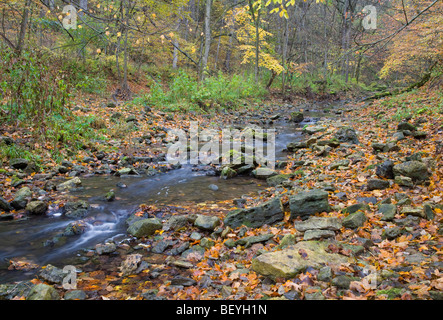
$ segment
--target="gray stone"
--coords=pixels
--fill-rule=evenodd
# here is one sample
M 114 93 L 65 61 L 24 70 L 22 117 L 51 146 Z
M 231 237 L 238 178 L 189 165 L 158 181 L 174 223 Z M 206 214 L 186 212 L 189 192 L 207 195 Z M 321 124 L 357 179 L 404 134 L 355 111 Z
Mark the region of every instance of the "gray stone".
M 317 280 L 326 282 L 330 282 L 333 276 L 331 267 L 327 266 L 320 268 L 318 275 L 317 276 Z
M 115 252 L 117 248 L 115 244 L 113 243 L 106 243 L 102 244 L 97 244 L 95 247 L 96 252 L 100 255 L 107 254 Z
M 299 123 L 303 121 L 304 120 L 304 116 L 302 112 L 292 112 L 290 115 L 290 121 L 297 123 Z
M 328 242 L 316 241 L 301 241 L 294 245 L 289 246 L 282 250 L 264 253 L 260 255 L 252 260 L 252 268 L 255 272 L 271 278 L 283 277 L 281 278 L 293 278 L 299 273 L 304 271 L 308 267 L 312 267 L 317 268 L 323 265 L 338 265 L 342 263 L 346 263 L 350 261 L 348 257 L 335 253 L 331 253 L 327 252 L 327 248 L 330 243 Z
M 300 216 L 302 217 L 312 215 L 323 212 L 330 212 L 331 208 L 328 202 L 328 192 L 321 190 L 308 190 L 289 197 L 289 206 L 292 219 L 293 218 Z
M 82 290 L 71 290 L 73 291 L 69 291 L 64 294 L 64 300 L 85 300 L 87 296 L 86 297 L 86 293 Z
M 239 239 L 236 242 L 235 240 L 235 245 L 241 245 L 246 247 L 247 248 L 253 245 L 253 244 L 268 241 L 270 238 L 271 240 L 274 236 L 272 233 L 270 234 L 266 234 L 254 236 L 250 236 Z
M 349 215 L 344 219 L 343 219 L 342 223 L 344 227 L 354 229 L 363 226 L 367 219 L 366 215 L 361 211 L 358 211 L 354 213 Z
M 392 204 L 381 204 L 378 210 L 378 212 L 382 213 L 383 217 L 382 215 L 381 220 L 386 221 L 392 221 L 397 213 L 397 206 Z
M 185 215 L 176 215 L 169 218 L 166 224 L 168 228 L 175 230 L 177 230 L 184 227 L 188 224 L 188 217 Z
M 11 202 L 10 205 L 14 208 L 18 210 L 23 209 L 25 208 L 28 200 L 26 200 L 32 196 L 32 194 L 31 190 L 27 187 L 23 187 L 15 193 L 14 198 Z
M 266 179 L 267 184 L 270 186 L 276 186 L 284 182 L 293 177 L 294 177 L 294 174 L 292 173 L 288 173 L 290 174 L 281 174 L 270 177 Z
M 268 168 L 264 167 L 260 167 L 252 171 L 252 175 L 253 174 L 255 178 L 260 179 L 267 179 L 278 174 L 275 170 Z
M 309 134 L 314 134 L 318 132 L 322 132 L 326 131 L 327 127 L 326 126 L 318 125 L 309 125 L 303 128 L 303 132 Z
M 349 127 L 344 127 L 339 129 L 335 132 L 334 137 L 340 142 L 350 143 L 354 144 L 358 144 L 359 142 L 358 137 L 355 130 L 353 128 Z
M 15 158 L 10 160 L 10 166 L 15 169 L 24 169 L 28 166 L 29 162 L 27 159 L 19 158 Z
M 387 188 L 390 186 L 389 181 L 378 179 L 369 179 L 367 182 L 367 188 L 369 191 L 376 190 L 382 190 Z
M 335 161 L 328 166 L 329 171 L 330 170 L 334 170 L 337 169 L 341 167 L 345 167 L 349 166 L 350 162 L 350 160 L 348 159 L 345 159 L 341 160 Z
M 388 228 L 384 229 L 382 235 L 380 236 L 384 239 L 392 240 L 396 238 L 402 234 L 403 229 L 399 227 L 394 227 L 392 228 Z
M 43 201 L 38 200 L 36 201 L 32 201 L 27 204 L 25 210 L 30 214 L 37 215 L 41 215 L 45 214 L 48 208 L 48 204 Z
M 228 226 L 236 228 L 242 226 L 240 225 L 245 225 L 249 227 L 257 228 L 266 224 L 270 225 L 276 222 L 284 219 L 284 215 L 279 198 L 275 198 L 258 206 L 250 208 L 241 209 L 237 209 L 232 211 L 228 213 L 224 220 L 224 224 Z
M 397 132 L 393 134 L 393 138 L 397 141 L 400 141 L 405 139 L 405 134 L 404 136 L 403 132 Z
M 60 300 L 60 296 L 56 290 L 52 286 L 45 284 L 38 284 L 32 288 L 28 295 L 26 299 L 29 300 Z
M 66 203 L 65 202 L 64 209 L 65 215 L 70 218 L 82 218 L 86 216 L 90 207 L 88 202 L 84 200 L 79 200 L 75 201 L 70 201 Z
M 400 186 L 404 186 L 406 187 L 413 188 L 414 186 L 413 180 L 409 177 L 401 176 L 396 176 L 394 182 Z
M 235 177 L 237 174 L 237 172 L 233 169 L 228 166 L 226 166 L 222 169 L 221 174 L 221 178 L 225 179 L 229 179 Z
M 407 215 L 418 216 L 416 217 L 426 218 L 423 208 L 418 207 L 416 208 L 408 206 L 401 208 L 401 214 Z
M 415 131 L 416 129 L 416 128 L 413 124 L 406 122 L 402 122 L 398 124 L 397 129 L 399 131 L 407 130 L 411 131 Z
M 64 278 L 67 274 L 63 272 L 63 270 L 54 266 L 50 264 L 49 264 L 44 267 L 46 268 L 42 268 L 38 275 L 39 278 L 44 280 L 50 283 L 58 284 L 62 284 Z
M 350 284 L 353 280 L 354 281 L 360 280 L 360 278 L 343 275 L 341 275 L 334 277 L 332 280 L 332 285 L 333 285 L 341 289 L 349 289 Z
M 1 197 L 0 198 L 0 210 L 2 210 L 8 212 L 12 210 L 12 208 L 8 201 Z
M 62 183 L 56 186 L 56 190 L 59 191 L 64 191 L 72 189 L 80 186 L 82 182 L 81 182 L 80 178 L 76 177 L 73 178 Z
M 424 163 L 419 161 L 407 161 L 400 164 L 398 164 L 393 167 L 393 171 L 395 176 L 405 176 L 410 178 L 414 181 L 422 181 L 427 179 L 430 177 L 430 173 L 428 169 Z
M 214 216 L 202 215 L 198 215 L 196 220 L 194 221 L 194 225 L 200 229 L 205 230 L 211 231 L 215 229 L 219 224 L 220 226 L 221 221 L 218 217 Z
M 324 238 L 334 238 L 335 236 L 335 232 L 330 230 L 307 230 L 304 234 L 303 238 L 305 241 L 314 240 L 318 240 Z
M 194 280 L 193 279 L 181 276 L 175 276 L 171 281 L 171 285 L 184 286 L 192 286 L 197 284 L 198 283 Z
M 304 221 L 298 221 L 294 222 L 295 229 L 301 232 L 304 232 L 308 230 L 326 230 L 337 231 L 341 229 L 342 225 L 339 219 L 334 217 L 316 217 L 314 216 Z
M 308 148 L 307 142 L 303 141 L 299 141 L 301 142 L 290 142 L 290 143 L 286 145 L 286 149 L 290 152 L 294 152 L 300 149 Z
M 370 207 L 368 204 L 364 203 L 356 203 L 358 204 L 354 204 L 350 206 L 349 206 L 343 210 L 343 213 L 347 213 L 350 214 L 354 213 L 358 211 L 370 211 Z
M 154 218 L 149 218 L 140 220 L 134 222 L 128 227 L 127 232 L 132 235 L 138 238 L 145 237 L 147 237 L 155 233 L 155 231 L 160 229 L 162 228 L 162 224 L 158 219 Z

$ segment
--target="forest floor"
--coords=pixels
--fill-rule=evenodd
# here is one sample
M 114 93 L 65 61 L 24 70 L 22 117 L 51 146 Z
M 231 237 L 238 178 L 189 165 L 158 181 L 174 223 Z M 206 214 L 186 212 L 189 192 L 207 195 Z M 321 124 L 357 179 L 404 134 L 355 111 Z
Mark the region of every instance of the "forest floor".
M 120 243 L 102 243 L 84 253 L 87 261 L 77 266 L 77 290 L 63 290 L 61 269 L 51 266 L 35 266 L 29 261 L 11 260 L 8 268 L 18 270 L 33 268 L 39 270 L 37 277 L 21 286 L 14 284 L 0 284 L 0 299 L 43 299 L 47 297 L 69 299 L 270 299 L 443 299 L 443 201 L 443 122 L 442 95 L 437 91 L 415 91 L 401 96 L 382 99 L 370 103 L 358 102 L 349 103 L 339 111 L 344 117 L 324 119 L 303 129 L 302 142 L 289 152 L 287 162 L 277 167 L 275 174 L 280 180 L 260 193 L 241 202 L 226 201 L 202 203 L 180 208 L 141 205 L 134 214 L 135 221 L 157 217 L 161 225 L 141 236 L 133 236 Z M 172 128 L 187 128 L 190 121 L 198 121 L 200 127 L 221 129 L 238 120 L 245 126 L 258 115 L 265 120 L 287 113 L 287 106 L 280 101 L 270 101 L 266 109 L 257 107 L 219 115 L 170 114 L 154 109 L 126 105 L 107 107 L 92 104 L 75 107 L 75 114 L 81 116 L 94 115 L 98 120 L 92 125 L 108 139 L 91 141 L 77 155 L 75 160 L 67 161 L 60 166 L 50 161 L 42 173 L 29 172 L 30 164 L 4 164 L 0 172 L 2 200 L 1 220 L 18 219 L 39 211 L 38 201 L 43 202 L 44 210 L 62 208 L 69 199 L 56 185 L 57 179 L 94 174 L 126 174 L 135 171 L 167 171 L 175 168 L 162 162 L 166 149 L 166 130 Z M 319 227 L 312 218 L 303 221 L 291 207 L 292 199 L 305 190 L 327 192 L 328 209 L 311 215 L 322 218 Z M 226 217 L 235 210 L 242 213 L 256 209 L 277 198 L 282 212 L 275 211 L 275 221 L 251 227 L 230 225 Z M 7 127 L 2 133 L 4 143 L 29 143 L 30 135 Z M 11 208 L 19 190 L 27 186 L 32 190 L 21 207 Z M 305 111 L 313 105 L 302 100 L 291 102 L 297 110 Z M 342 136 L 338 132 L 344 128 L 353 128 Z M 328 259 L 337 259 L 337 263 L 327 264 Z M 42 146 L 49 153 L 52 146 Z

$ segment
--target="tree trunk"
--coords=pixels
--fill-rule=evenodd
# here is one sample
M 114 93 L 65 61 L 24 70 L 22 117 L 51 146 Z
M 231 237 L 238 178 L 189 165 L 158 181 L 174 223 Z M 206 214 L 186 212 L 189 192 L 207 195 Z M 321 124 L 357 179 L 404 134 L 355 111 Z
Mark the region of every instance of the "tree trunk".
M 30 7 L 31 3 L 31 0 L 27 0 L 25 4 L 25 6 L 23 10 L 22 23 L 21 21 L 20 31 L 16 47 L 16 51 L 17 55 L 21 55 L 21 53 L 23 49 L 25 36 L 26 36 L 26 31 L 28 24 Z
M 285 84 L 286 78 L 286 62 L 288 45 L 289 35 L 289 23 L 288 19 L 284 18 L 284 31 L 282 39 L 283 40 L 282 49 L 282 66 L 284 69 L 282 73 L 282 92 L 284 95 L 285 91 L 285 87 L 286 83 Z M 283 5 L 285 4 L 283 1 Z
M 202 59 L 201 71 L 200 78 L 202 81 L 205 77 L 206 73 L 208 73 L 208 62 L 210 49 L 211 41 L 211 27 L 210 29 L 211 16 L 212 0 L 206 0 L 205 22 L 205 38 L 204 51 Z

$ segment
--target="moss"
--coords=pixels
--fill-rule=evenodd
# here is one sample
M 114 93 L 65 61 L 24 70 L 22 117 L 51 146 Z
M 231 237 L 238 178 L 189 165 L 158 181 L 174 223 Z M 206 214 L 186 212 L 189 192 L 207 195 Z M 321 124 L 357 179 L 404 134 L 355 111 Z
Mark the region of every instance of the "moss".
M 387 295 L 388 299 L 393 299 L 401 296 L 403 289 L 401 288 L 389 288 L 391 289 L 378 290 L 376 293 L 377 296 L 382 295 Z

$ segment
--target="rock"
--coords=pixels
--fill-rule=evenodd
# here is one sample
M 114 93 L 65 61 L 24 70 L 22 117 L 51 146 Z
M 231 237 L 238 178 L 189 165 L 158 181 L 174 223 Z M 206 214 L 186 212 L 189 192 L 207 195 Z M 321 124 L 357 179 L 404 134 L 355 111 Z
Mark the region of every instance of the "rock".
M 64 277 L 65 279 L 66 273 L 64 273 L 62 269 L 56 267 L 50 264 L 49 264 L 42 268 L 41 270 L 38 274 L 38 277 L 50 283 L 57 284 L 62 284 Z
M 426 216 L 423 210 L 423 208 L 418 208 L 420 207 L 414 208 L 415 207 L 406 206 L 401 209 L 400 213 L 406 215 L 410 215 L 419 217 L 424 218 L 426 218 Z
M 18 210 L 23 209 L 26 207 L 27 203 L 27 199 L 31 197 L 33 195 L 32 194 L 31 190 L 27 187 L 22 187 L 21 189 L 16 192 L 14 198 L 11 202 L 10 205 L 14 208 Z
M 175 243 L 176 245 L 176 241 L 170 240 L 159 240 L 152 244 L 151 251 L 154 253 L 163 253 L 168 247 L 172 247 Z
M 318 132 L 322 132 L 326 131 L 327 127 L 320 125 L 309 125 L 305 127 L 304 126 L 303 131 L 304 133 L 311 134 L 311 135 L 316 133 Z
M 294 174 L 292 173 L 288 173 L 290 174 L 280 174 L 267 178 L 266 181 L 269 186 L 276 186 L 293 177 L 294 177 Z
M 400 149 L 400 147 L 395 143 L 372 143 L 371 145 L 374 151 L 377 152 L 388 152 L 399 151 Z
M 435 214 L 434 213 L 432 207 L 429 203 L 425 203 L 423 206 L 423 210 L 424 214 L 428 220 L 433 220 L 435 218 Z
M 378 179 L 369 179 L 367 182 L 367 190 L 371 191 L 376 190 L 382 190 L 387 188 L 390 186 L 389 181 Z
M 271 240 L 274 236 L 272 233 L 270 234 L 266 234 L 254 236 L 250 236 L 239 239 L 236 241 L 235 242 L 235 246 L 240 245 L 244 246 L 247 248 L 253 245 L 253 244 L 268 241 L 270 238 Z
M 311 190 L 307 191 L 304 191 L 289 197 L 289 206 L 292 219 L 298 216 L 305 217 L 303 216 L 313 215 L 317 213 L 325 212 L 329 212 L 331 209 L 328 202 L 328 192 L 321 190 Z
M 29 162 L 27 159 L 19 158 L 13 158 L 15 159 L 11 159 L 9 164 L 10 164 L 11 167 L 15 169 L 24 169 L 28 166 Z
M 59 191 L 64 191 L 76 188 L 81 185 L 82 182 L 81 182 L 80 178 L 76 177 L 73 178 L 60 184 L 56 186 L 56 190 Z
M 158 219 L 154 218 L 149 218 L 145 219 L 142 219 L 134 222 L 128 227 L 127 232 L 132 235 L 138 238 L 145 237 L 147 237 L 155 233 L 155 231 L 160 229 L 162 228 L 162 224 Z
M 348 167 L 350 163 L 350 160 L 348 159 L 345 159 L 341 160 L 335 161 L 328 166 L 329 171 L 330 170 L 334 170 L 337 169 L 341 167 Z
M 228 213 L 224 220 L 224 224 L 234 228 L 239 227 L 243 225 L 254 228 L 257 228 L 266 224 L 271 225 L 276 222 L 284 219 L 284 215 L 279 198 L 275 198 L 258 206 L 250 208 L 240 209 L 233 210 Z
M 343 275 L 341 275 L 334 277 L 332 280 L 332 285 L 333 285 L 341 289 L 349 289 L 350 284 L 352 281 L 356 281 L 360 280 L 360 278 Z
M 302 112 L 292 112 L 290 115 L 290 121 L 292 122 L 299 123 L 303 121 L 304 120 L 304 116 Z
M 427 180 L 430 176 L 428 169 L 424 163 L 419 161 L 407 161 L 402 163 L 398 164 L 393 167 L 393 172 L 395 176 L 405 176 L 411 178 L 414 182 Z
M 116 176 L 131 175 L 138 175 L 138 173 L 132 168 L 121 168 L 123 169 L 119 169 L 115 174 Z
M 95 247 L 96 252 L 100 255 L 112 253 L 116 251 L 117 247 L 116 247 L 115 243 L 106 243 L 102 244 L 97 244 Z
M 295 152 L 300 149 L 308 148 L 307 142 L 303 141 L 299 142 L 290 142 L 290 143 L 286 145 L 286 149 L 290 152 Z
M 346 207 L 343 211 L 344 214 L 350 214 L 354 213 L 358 211 L 370 211 L 370 207 L 368 204 L 364 203 L 359 203 Z
M 425 139 L 427 136 L 428 135 L 427 132 L 421 131 L 414 131 L 412 134 L 412 136 L 416 139 Z
M 38 201 L 32 201 L 27 204 L 25 210 L 30 214 L 37 215 L 41 215 L 45 214 L 48 208 L 48 205 L 43 201 Z
M 2 210 L 6 212 L 8 212 L 12 210 L 13 209 L 9 203 L 8 201 L 1 197 L 0 198 L 0 210 Z
M 110 191 L 105 194 L 105 200 L 109 202 L 113 201 L 114 199 L 115 201 L 115 192 L 112 188 Z
M 252 171 L 252 175 L 253 174 L 255 178 L 260 179 L 266 179 L 270 177 L 274 176 L 278 174 L 275 170 L 268 168 L 264 167 L 260 167 Z
M 316 286 L 309 288 L 309 292 L 306 292 L 304 296 L 305 300 L 326 300 L 325 296 L 322 293 L 322 291 L 320 287 Z
M 78 200 L 76 201 L 72 201 L 65 203 L 64 208 L 65 216 L 69 217 L 70 218 L 82 218 L 86 216 L 90 207 L 89 203 L 87 201 L 83 200 Z
M 60 300 L 60 296 L 56 290 L 52 286 L 45 284 L 37 284 L 32 288 L 27 297 L 26 300 Z
M 416 129 L 416 128 L 413 124 L 406 122 L 402 122 L 400 123 L 399 123 L 397 127 L 397 131 L 405 131 L 403 130 L 415 131 Z
M 301 232 L 304 232 L 308 230 L 326 230 L 337 231 L 341 229 L 342 225 L 339 219 L 334 217 L 316 217 L 314 216 L 304 221 L 296 221 L 294 224 L 295 229 Z
M 396 238 L 402 234 L 403 229 L 399 227 L 392 227 L 394 228 L 390 228 L 384 229 L 382 235 L 380 236 L 384 239 L 392 240 Z
M 274 279 L 279 277 L 284 278 L 293 278 L 299 273 L 304 271 L 308 267 L 317 268 L 326 265 L 337 265 L 348 262 L 349 258 L 336 253 L 330 253 L 326 251 L 330 242 L 312 241 L 301 241 L 282 250 L 264 253 L 260 255 L 252 260 L 252 268 L 255 272 Z
M 211 231 L 215 229 L 219 224 L 220 226 L 221 221 L 218 217 L 214 216 L 202 215 L 198 215 L 196 220 L 194 221 L 194 225 L 199 228 L 203 230 L 207 230 Z
M 201 260 L 204 256 L 206 249 L 198 245 L 195 245 L 190 248 L 184 251 L 181 255 L 182 258 L 189 260 Z
M 406 139 L 404 133 L 402 132 L 397 132 L 393 134 L 393 139 L 394 137 L 395 141 L 400 141 Z
M 188 224 L 188 217 L 185 215 L 177 215 L 170 218 L 169 218 L 166 224 L 166 225 L 168 228 L 169 229 L 177 230 L 184 227 Z
M 318 240 L 324 238 L 334 238 L 335 236 L 335 232 L 330 230 L 307 230 L 304 234 L 303 238 L 305 241 L 314 240 Z
M 222 169 L 220 177 L 224 179 L 229 179 L 235 177 L 237 174 L 237 172 L 233 169 L 228 166 L 226 166 Z
M 184 286 L 192 286 L 197 284 L 198 283 L 194 280 L 190 278 L 181 276 L 175 276 L 171 281 L 171 285 Z
M 326 282 L 330 282 L 333 276 L 331 267 L 327 266 L 320 268 L 318 275 L 317 276 L 317 280 Z
M 415 187 L 414 186 L 413 180 L 409 177 L 401 176 L 396 176 L 394 180 L 394 183 L 398 184 L 399 186 L 403 186 L 411 188 Z
M 87 296 L 86 297 L 86 293 L 82 290 L 71 290 L 73 291 L 69 291 L 64 294 L 64 300 L 85 300 Z
M 210 189 L 214 191 L 216 191 L 220 188 L 218 186 L 214 184 L 211 184 L 207 187 Z
M 355 144 L 359 144 L 358 136 L 357 136 L 356 132 L 353 128 L 349 127 L 344 127 L 339 129 L 335 132 L 334 136 L 339 142 L 343 142 Z
M 69 224 L 67 225 L 62 234 L 64 236 L 70 236 L 83 234 L 86 230 L 87 226 L 83 221 L 76 221 Z
M 390 204 L 381 204 L 378 210 L 378 212 L 382 213 L 383 216 L 382 216 L 381 220 L 386 221 L 390 221 L 394 220 L 395 216 L 397 213 L 397 209 L 396 205 Z
M 391 160 L 387 160 L 381 164 L 376 166 L 376 175 L 381 178 L 392 179 L 394 178 L 394 175 L 393 170 L 394 164 Z
M 0 144 L 3 143 L 6 145 L 10 145 L 14 144 L 14 140 L 12 138 L 5 136 L 0 136 Z
M 344 227 L 354 229 L 363 226 L 367 219 L 365 214 L 361 211 L 354 212 L 356 213 L 351 214 L 344 219 L 342 223 Z

